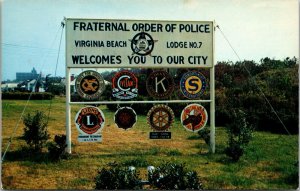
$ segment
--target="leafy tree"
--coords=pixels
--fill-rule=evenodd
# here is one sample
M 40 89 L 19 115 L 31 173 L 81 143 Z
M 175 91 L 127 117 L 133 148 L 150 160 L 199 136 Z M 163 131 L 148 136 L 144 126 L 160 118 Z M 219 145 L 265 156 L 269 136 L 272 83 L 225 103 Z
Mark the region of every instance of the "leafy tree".
M 253 127 L 247 122 L 246 115 L 242 110 L 238 109 L 234 109 L 232 112 L 233 117 L 232 118 L 232 122 L 227 125 L 226 128 L 228 136 L 228 145 L 225 150 L 226 155 L 232 158 L 233 161 L 237 162 L 242 155 L 243 155 L 244 151 L 244 150 L 250 141 L 252 137 Z
M 63 84 L 50 84 L 48 87 L 47 92 L 50 92 L 55 95 L 60 95 L 65 94 L 65 85 Z
M 25 126 L 24 131 L 23 138 L 29 146 L 33 151 L 41 151 L 41 150 L 44 146 L 46 142 L 49 138 L 50 137 L 47 130 L 47 123 L 46 116 L 40 111 L 36 111 L 34 115 L 30 115 L 29 113 L 24 117 L 23 122 Z
M 296 58 L 286 58 L 284 61 L 267 58 L 261 59 L 261 64 L 257 64 L 252 61 L 246 61 L 229 64 L 228 62 L 221 62 L 216 65 L 216 123 L 221 126 L 225 125 L 231 117 L 228 114 L 231 108 L 243 108 L 248 115 L 248 118 L 257 130 L 264 130 L 279 133 L 286 133 L 285 129 L 273 111 L 269 104 L 270 103 L 290 133 L 298 133 L 298 107 L 299 103 L 298 94 L 298 89 L 299 85 L 298 80 L 298 67 Z M 248 72 L 249 70 L 251 74 L 251 77 Z
M 64 84 L 61 82 L 62 78 L 60 77 L 50 77 L 51 74 L 49 74 L 46 76 L 45 83 L 45 88 L 46 92 L 49 92 L 55 95 L 60 95 L 65 94 L 65 84 Z

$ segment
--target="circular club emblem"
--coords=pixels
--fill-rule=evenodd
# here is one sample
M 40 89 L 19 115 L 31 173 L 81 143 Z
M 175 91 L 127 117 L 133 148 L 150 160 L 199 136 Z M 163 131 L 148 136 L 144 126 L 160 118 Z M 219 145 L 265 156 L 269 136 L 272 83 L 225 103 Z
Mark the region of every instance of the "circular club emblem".
M 151 96 L 155 98 L 163 99 L 169 97 L 173 91 L 174 89 L 174 83 L 173 79 L 166 71 L 160 70 L 161 71 L 156 71 L 150 74 L 147 79 L 146 82 L 146 87 L 149 94 Z
M 207 112 L 204 107 L 198 104 L 190 104 L 184 108 L 181 114 L 181 122 L 184 127 L 189 131 L 196 132 L 204 128 L 207 122 L 208 118 Z
M 115 122 L 118 127 L 118 128 L 122 128 L 126 130 L 126 129 L 131 128 L 133 127 L 137 120 L 137 116 L 135 111 L 132 108 L 128 107 L 122 107 L 118 109 L 115 114 L 114 119 Z
M 89 134 L 87 135 L 95 134 L 102 130 L 105 120 L 104 115 L 101 110 L 96 107 L 90 106 L 82 108 L 81 108 L 76 115 L 75 120 L 76 127 L 81 134 Z
M 193 99 L 198 98 L 202 95 L 205 90 L 207 86 L 206 80 L 204 76 L 200 72 L 194 71 L 190 71 L 184 74 L 183 75 L 180 81 L 180 87 L 181 91 L 186 98 Z
M 113 77 L 112 82 L 112 96 L 120 99 L 130 99 L 136 97 L 137 97 L 138 91 L 138 81 L 134 74 L 132 72 L 126 71 L 123 71 L 119 72 Z
M 141 32 L 137 34 L 130 40 L 131 42 L 131 48 L 133 52 L 133 54 L 137 54 L 138 55 L 143 56 L 147 55 L 151 53 L 154 47 L 155 40 L 153 40 L 153 39 L 149 34 L 144 32 Z
M 159 104 L 152 107 L 149 111 L 147 115 L 147 121 L 151 128 L 152 128 L 157 131 L 166 131 L 170 128 L 172 123 L 173 123 L 175 116 L 174 118 L 174 114 L 171 108 L 166 105 Z
M 75 84 L 76 90 L 80 97 L 81 97 L 87 100 L 94 100 L 99 98 L 104 91 L 105 89 L 105 85 L 103 77 L 97 72 L 95 71 L 90 70 L 80 73 L 76 80 Z

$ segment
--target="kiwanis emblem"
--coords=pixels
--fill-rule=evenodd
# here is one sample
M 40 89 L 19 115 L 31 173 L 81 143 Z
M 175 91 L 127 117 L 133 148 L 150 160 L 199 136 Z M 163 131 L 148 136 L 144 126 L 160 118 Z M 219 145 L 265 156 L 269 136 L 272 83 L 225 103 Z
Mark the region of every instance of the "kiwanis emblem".
M 86 135 L 90 135 L 95 134 L 101 131 L 104 126 L 105 119 L 102 111 L 96 107 L 90 106 L 89 106 L 81 109 L 80 109 L 76 115 L 75 120 L 76 127 L 80 134 Z
M 184 74 L 183 75 L 180 81 L 180 87 L 181 91 L 186 98 L 193 99 L 199 98 L 204 92 L 207 86 L 206 80 L 204 76 L 200 72 L 194 71 L 190 71 Z
M 75 85 L 76 90 L 79 96 L 87 100 L 92 100 L 99 99 L 99 98 L 104 91 L 105 89 L 105 85 L 103 77 L 97 72 L 92 70 L 88 70 L 81 73 L 79 75 L 76 80 Z
M 137 97 L 138 91 L 138 81 L 134 74 L 132 72 L 126 71 L 123 71 L 119 72 L 113 77 L 112 82 L 112 96 L 120 99 L 130 99 L 136 97 Z
M 128 40 L 131 41 L 131 48 L 133 52 L 132 54 L 136 54 L 141 56 L 145 56 L 151 53 L 154 47 L 154 43 L 158 41 L 153 39 L 149 34 L 144 32 L 141 32 L 137 34 L 133 37 L 133 39 Z
M 146 83 L 146 87 L 149 94 L 151 96 L 155 98 L 163 99 L 169 97 L 173 91 L 174 89 L 174 83 L 173 79 L 166 71 L 160 70 L 152 73 L 151 73 L 147 79 Z
M 185 129 L 186 129 L 189 131 L 196 132 L 200 130 L 205 127 L 206 123 L 207 123 L 208 117 L 207 113 L 204 107 L 198 104 L 190 104 L 184 108 L 181 114 L 181 122 Z
M 149 111 L 147 115 L 147 121 L 151 128 L 155 130 L 156 131 L 166 131 L 170 128 L 172 123 L 173 123 L 174 119 L 175 118 L 174 113 L 171 108 L 166 105 L 159 104 L 152 107 Z
M 134 110 L 130 107 L 120 107 L 116 112 L 114 118 L 114 120 L 118 128 L 122 128 L 126 130 L 126 129 L 131 128 L 133 127 L 137 120 L 137 116 Z

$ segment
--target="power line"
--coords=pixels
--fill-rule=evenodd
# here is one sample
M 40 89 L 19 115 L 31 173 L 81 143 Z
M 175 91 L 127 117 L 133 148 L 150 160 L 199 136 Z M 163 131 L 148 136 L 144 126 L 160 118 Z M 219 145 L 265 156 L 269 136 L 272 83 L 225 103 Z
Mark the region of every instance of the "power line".
M 63 32 L 64 27 L 64 23 L 62 21 L 61 28 L 62 26 L 61 33 L 59 44 L 59 48 L 57 53 L 57 57 L 55 69 L 55 73 L 54 77 L 56 77 L 58 63 L 59 61 L 59 57 L 61 45 Z M 50 101 L 48 113 L 47 122 L 48 123 L 51 111 L 52 105 L 52 98 Z
M 62 23 L 61 27 L 62 25 L 62 30 L 60 39 L 58 52 L 57 57 L 55 71 L 55 78 L 56 76 L 57 68 L 58 64 L 59 56 L 61 45 L 62 38 L 64 25 Z
M 18 120 L 13 130 L 13 132 L 10 137 L 9 141 L 5 150 L 2 157 L 1 162 L 2 163 L 4 161 L 6 154 L 9 149 L 10 146 L 12 142 L 12 140 L 16 132 L 16 131 L 18 128 L 20 122 L 23 117 L 24 114 L 28 106 L 30 100 L 33 93 L 33 91 L 32 91 L 29 96 L 26 103 Z M 41 73 L 36 80 L 33 86 L 34 88 L 40 79 L 41 77 Z M 51 44 L 51 48 L 52 46 L 53 45 L 55 40 L 56 40 L 57 36 L 59 30 L 58 30 L 54 39 L 52 43 Z M 61 43 L 61 39 L 60 38 L 59 50 L 60 50 Z M 50 106 L 49 113 L 50 114 L 51 105 Z M 58 62 L 58 58 L 57 61 L 56 66 Z M 63 34 L 63 29 L 62 32 Z M 62 39 L 62 34 L 61 37 Z M 58 53 L 59 56 L 59 51 Z M 51 102 L 49 103 L 51 104 Z M 49 119 L 49 116 L 48 117 Z M 48 120 L 47 121 L 48 123 Z
M 262 90 L 258 85 L 255 79 L 252 75 L 248 69 L 245 65 L 244 63 L 243 66 L 249 75 L 251 80 L 252 80 L 259 90 L 265 100 L 278 119 L 284 128 L 285 130 L 288 134 L 289 135 L 291 135 L 287 128 L 281 119 L 272 105 Z M 229 45 L 233 51 L 240 62 L 242 62 L 241 59 L 235 50 L 226 36 L 220 28 L 218 24 L 216 27 L 217 28 L 218 28 L 222 35 Z
M 21 60 L 21 62 L 24 62 L 24 59 L 20 59 L 21 57 L 25 55 L 28 56 L 34 56 L 35 59 L 38 53 L 39 58 L 41 58 L 36 61 L 38 64 L 34 65 L 37 70 L 38 71 L 42 71 L 46 62 L 46 57 L 48 57 L 49 58 L 49 55 L 55 54 L 57 54 L 52 51 L 58 50 L 53 48 L 52 48 L 58 36 L 60 29 L 60 27 L 59 26 L 56 32 L 53 40 L 50 45 L 50 48 L 45 48 L 27 45 L 23 45 L 11 43 L 0 43 L 3 44 L 7 44 L 4 47 L 8 48 L 8 46 L 11 46 L 15 48 L 19 48 L 19 49 L 16 55 L 14 51 L 14 54 L 2 54 L 2 56 L 3 58 L 9 55 L 13 55 L 13 59 L 18 61 Z M 43 49 L 47 51 L 45 52 L 36 52 L 40 49 Z M 52 56 L 50 56 L 50 58 L 52 58 Z M 32 49 L 28 49 L 28 48 L 30 48 Z M 31 51 L 29 52 L 28 50 L 29 50 Z M 32 60 L 33 58 L 33 57 L 31 58 Z M 40 62 L 38 63 L 39 60 Z
M 56 51 L 56 49 L 47 48 L 43 47 L 34 46 L 24 45 L 19 44 L 7 43 L 2 43 L 1 42 L 2 46 L 11 47 L 23 48 L 38 49 L 40 50 L 41 49 Z

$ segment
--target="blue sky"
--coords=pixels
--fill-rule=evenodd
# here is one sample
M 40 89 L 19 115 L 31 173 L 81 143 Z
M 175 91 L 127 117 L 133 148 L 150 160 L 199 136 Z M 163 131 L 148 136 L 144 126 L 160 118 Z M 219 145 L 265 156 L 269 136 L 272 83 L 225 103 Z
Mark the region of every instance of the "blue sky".
M 109 19 L 166 20 L 191 20 L 200 21 L 215 20 L 216 24 L 221 28 L 242 60 L 254 60 L 258 62 L 261 58 L 268 57 L 278 59 L 282 59 L 295 56 L 298 58 L 299 46 L 299 8 L 297 0 L 180 0 L 65 0 L 4 0 L 2 3 L 1 27 L 2 42 L 1 46 L 2 56 L 2 80 L 15 79 L 15 72 L 30 72 L 34 66 L 38 72 L 54 75 L 58 51 L 61 32 L 61 23 L 64 17 Z M 215 34 L 216 42 L 215 55 L 216 61 L 237 61 L 238 59 L 219 31 L 217 30 Z M 65 39 L 63 34 L 61 48 L 58 63 L 57 76 L 65 76 Z

